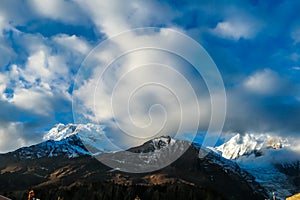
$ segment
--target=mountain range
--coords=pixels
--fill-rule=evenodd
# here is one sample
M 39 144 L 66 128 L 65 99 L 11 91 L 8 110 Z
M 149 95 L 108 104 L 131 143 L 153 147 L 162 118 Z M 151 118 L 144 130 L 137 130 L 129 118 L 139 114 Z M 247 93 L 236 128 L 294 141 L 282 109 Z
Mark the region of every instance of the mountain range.
M 281 199 L 299 191 L 300 173 L 299 161 L 279 162 L 266 162 L 275 152 L 286 153 L 287 141 L 270 137 L 258 138 L 252 135 L 236 135 L 219 147 L 203 147 L 196 143 L 173 139 L 168 136 L 164 136 L 152 139 L 139 146 L 131 148 L 125 151 L 106 152 L 104 127 L 91 124 L 56 124 L 44 137 L 44 142 L 28 147 L 24 147 L 12 152 L 0 155 L 0 194 L 13 199 L 26 199 L 28 189 L 33 188 L 36 192 L 37 197 L 44 200 L 50 199 L 133 199 L 138 196 L 142 199 L 231 199 L 266 199 L 271 198 L 273 192 L 276 191 L 277 198 Z M 141 162 L 150 162 L 149 167 L 154 159 L 158 162 L 164 162 L 163 152 L 174 153 L 184 146 L 189 146 L 183 155 L 173 163 L 158 170 L 144 173 L 128 173 L 116 168 L 110 168 L 97 160 L 109 157 L 114 162 L 133 162 L 128 166 L 137 167 L 136 160 L 131 160 L 128 155 L 124 161 L 124 155 L 137 154 L 142 158 L 150 152 L 153 157 L 141 160 Z M 86 145 L 90 146 L 87 151 Z M 89 151 L 92 147 L 93 152 Z

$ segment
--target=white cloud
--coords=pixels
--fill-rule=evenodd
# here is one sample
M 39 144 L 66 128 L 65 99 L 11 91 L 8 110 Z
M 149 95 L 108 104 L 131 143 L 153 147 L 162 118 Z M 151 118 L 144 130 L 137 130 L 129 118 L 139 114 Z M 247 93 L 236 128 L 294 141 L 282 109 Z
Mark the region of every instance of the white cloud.
M 148 50 L 143 49 L 131 52 L 117 59 L 104 71 L 106 63 L 110 63 L 111 59 L 120 52 L 126 52 L 131 49 L 136 49 L 139 45 L 150 46 L 156 46 L 163 45 L 165 49 L 172 50 L 176 49 L 185 52 L 191 52 L 191 47 L 182 43 L 183 41 L 177 38 L 165 29 L 160 30 L 162 31 L 152 32 L 142 31 L 138 34 L 134 32 L 130 33 L 124 38 L 114 38 L 109 44 L 105 43 L 103 47 L 99 49 L 95 49 L 89 59 L 85 60 L 84 67 L 80 73 L 80 80 L 76 80 L 80 83 L 73 94 L 76 100 L 74 110 L 91 121 L 100 123 L 118 130 L 115 121 L 121 128 L 121 129 L 129 134 L 133 134 L 139 139 L 133 139 L 122 135 L 119 130 L 116 141 L 122 142 L 122 145 L 137 145 L 144 141 L 144 137 L 151 138 L 154 133 L 173 136 L 177 133 L 177 137 L 185 133 L 192 133 L 199 128 L 205 132 L 211 120 L 211 100 L 204 83 L 199 82 L 200 77 L 196 77 L 190 66 L 179 57 L 162 50 Z M 222 106 L 222 96 L 217 93 L 211 94 L 221 101 L 215 104 Z M 216 112 L 218 116 L 222 116 L 222 108 L 215 108 L 215 110 L 220 110 L 220 113 Z M 103 79 L 99 79 L 102 72 L 103 72 Z M 221 117 L 215 121 L 222 121 Z M 113 131 L 107 134 L 115 134 Z M 197 92 L 193 91 L 196 87 Z
M 35 34 L 19 32 L 20 33 L 15 34 L 15 38 L 14 39 L 20 49 L 24 51 L 24 53 L 25 53 L 30 56 L 34 54 L 39 51 L 50 52 L 51 52 L 51 48 L 49 39 L 45 37 L 44 37 L 40 34 Z
M 6 123 L 4 126 L 3 123 L 0 127 L 0 139 L 1 137 L 0 144 L 0 153 L 14 150 L 19 147 L 21 146 L 28 145 L 28 143 L 21 137 L 20 136 L 20 132 L 24 131 L 22 130 L 23 128 L 22 123 L 14 122 L 10 122 L 12 123 Z
M 269 69 L 264 69 L 264 70 L 257 72 L 254 74 L 248 77 L 244 82 L 244 87 L 250 91 L 255 93 L 268 95 L 269 94 L 273 94 L 281 90 L 284 86 L 286 84 L 284 79 L 283 79 L 275 72 Z
M 5 97 L 3 93 L 6 88 L 8 81 L 8 77 L 4 76 L 6 75 L 0 74 L 0 96 L 1 94 L 0 99 L 2 98 L 6 98 Z
M 29 2 L 34 11 L 41 15 L 42 16 L 57 20 L 61 20 L 61 21 L 74 23 L 74 22 L 78 23 L 82 22 L 82 15 L 81 11 L 76 5 L 73 1 L 69 1 L 53 0 L 48 1 L 30 0 Z
M 47 50 L 40 50 L 31 54 L 27 59 L 27 61 L 24 67 L 12 65 L 10 72 L 10 76 L 15 77 L 16 80 L 21 77 L 26 80 L 26 87 L 39 86 L 37 87 L 47 86 L 43 88 L 48 91 L 51 90 L 50 87 L 51 85 L 54 88 L 62 90 L 66 88 L 65 86 L 69 84 L 71 77 L 69 73 L 69 68 L 66 64 L 66 58 L 62 55 L 58 55 L 52 54 L 45 48 Z
M 1 55 L 0 64 L 0 70 L 4 68 L 10 61 L 15 55 L 16 57 L 14 50 L 13 50 L 9 41 L 7 41 L 3 33 L 5 32 L 3 31 L 11 30 L 15 31 L 15 29 L 11 26 L 9 24 L 5 18 L 2 14 L 0 10 L 0 57 Z
M 9 20 L 8 22 L 7 16 L 6 16 L 2 13 L 0 13 L 0 38 L 3 37 L 3 31 L 11 30 L 16 31 L 17 31 L 13 26 L 9 24 Z
M 34 89 L 16 88 L 14 92 L 14 96 L 10 101 L 14 103 L 17 106 L 21 108 L 29 110 L 35 113 L 47 116 L 52 114 L 54 111 L 51 104 L 51 101 L 48 101 L 53 98 L 52 93 L 48 91 L 48 92 L 43 88 L 38 89 L 36 88 Z
M 91 18 L 95 24 L 99 29 L 100 32 L 104 32 L 105 34 L 112 35 L 116 34 L 129 28 L 128 24 L 126 23 L 126 19 L 130 11 L 130 9 L 128 9 L 130 6 L 132 2 L 108 1 L 103 0 L 103 1 L 92 0 L 87 2 L 88 1 L 77 0 L 77 2 L 86 12 Z
M 292 30 L 291 36 L 294 41 L 295 45 L 296 44 L 300 42 L 300 28 L 295 29 L 293 32 Z
M 0 153 L 5 153 L 9 151 L 12 151 L 18 148 L 35 144 L 42 141 L 42 134 L 36 132 L 35 127 L 25 123 L 16 121 L 17 122 L 1 122 L 0 125 Z
M 16 57 L 16 55 L 14 51 L 9 45 L 10 44 L 5 41 L 2 41 L 0 36 L 0 49 L 1 55 L 0 53 L 1 58 L 0 63 L 0 70 L 5 68 L 10 61 L 14 58 Z
M 3 36 L 3 29 L 4 31 L 7 26 L 6 21 L 4 17 L 5 16 L 1 16 L 0 14 L 0 36 Z
M 70 79 L 71 74 L 68 72 L 70 72 L 69 68 L 66 64 L 66 58 L 63 56 L 65 55 L 50 55 L 48 58 L 47 62 L 48 68 L 51 73 L 50 77 L 48 77 L 52 80 L 59 79 L 59 78 L 63 78 L 66 80 Z
M 26 65 L 26 71 L 27 73 L 25 78 L 29 81 L 31 82 L 35 82 L 35 80 L 39 78 L 43 79 L 47 79 L 51 74 L 47 66 L 46 59 L 46 55 L 44 51 L 39 51 L 34 54 L 28 57 L 28 61 Z
M 43 117 L 47 116 L 52 117 L 60 105 L 56 105 L 57 98 L 61 98 L 65 100 L 70 100 L 70 94 L 68 94 L 68 90 L 71 85 L 73 76 L 70 71 L 77 68 L 73 66 L 80 63 L 72 63 L 77 59 L 82 61 L 84 55 L 88 54 L 91 48 L 90 44 L 83 38 L 73 35 L 59 34 L 49 38 L 45 37 L 40 34 L 33 34 L 18 32 L 14 37 L 14 41 L 18 46 L 19 50 L 23 52 L 27 57 L 26 63 L 11 64 L 8 71 L 4 72 L 4 76 L 0 78 L 4 80 L 6 76 L 10 78 L 3 83 L 0 83 L 0 90 L 3 92 L 8 85 L 13 89 L 13 96 L 9 99 L 3 97 L 3 100 L 10 103 L 16 107 L 27 111 L 31 111 L 33 115 L 39 114 Z M 97 27 L 99 31 L 109 37 L 129 29 L 142 26 L 152 26 L 169 21 L 173 17 L 173 13 L 168 5 L 155 2 L 137 1 L 136 0 L 128 2 L 122 1 L 89 1 L 87 2 L 79 0 L 75 1 L 62 1 L 58 0 L 48 1 L 29 0 L 29 11 L 31 15 L 57 20 L 66 23 L 82 24 L 88 16 Z M 102 106 L 100 102 L 97 105 L 99 109 L 96 116 L 103 120 L 110 120 L 112 116 L 109 102 L 111 94 L 104 90 L 96 97 L 105 102 Z M 95 73 L 95 77 L 82 88 L 83 99 L 88 107 L 92 107 L 94 100 L 91 96 L 99 74 Z M 135 58 L 131 58 L 127 62 L 130 66 L 117 70 L 115 75 L 110 74 L 107 79 L 120 78 L 123 72 L 135 68 L 134 64 L 139 64 L 149 60 L 146 55 L 140 55 L 139 59 Z M 135 39 L 138 39 L 137 43 L 141 42 L 145 38 L 132 35 L 129 41 L 123 41 L 116 44 L 116 49 L 108 48 L 106 56 L 97 59 L 103 60 L 108 59 L 110 55 L 114 55 L 117 49 L 128 48 Z M 145 74 L 140 74 L 140 79 L 136 77 L 131 81 L 125 81 L 123 86 L 128 88 L 133 86 L 136 81 L 147 78 L 158 78 L 163 79 L 165 75 Z M 157 91 L 157 100 L 161 103 L 168 104 L 168 98 L 170 94 L 159 89 L 151 92 Z M 134 118 L 137 123 L 144 124 L 148 119 L 144 112 L 134 112 Z M 195 110 L 194 103 L 187 103 L 191 102 L 190 95 L 184 95 L 185 106 L 188 107 L 190 117 Z M 154 121 L 159 125 L 163 119 L 159 109 L 153 108 Z M 145 93 L 136 99 L 136 106 L 144 110 L 148 108 L 144 103 L 141 97 L 149 93 Z M 14 131 L 21 128 L 17 121 L 8 130 L 12 133 L 10 139 L 14 136 Z M 21 139 L 14 147 L 26 145 L 26 140 L 21 136 L 15 136 Z M 2 17 L 0 20 L 0 30 L 2 31 L 6 26 L 6 20 Z M 176 124 L 178 115 L 175 111 L 169 118 Z M 123 105 L 123 100 L 126 94 L 121 93 L 119 103 Z M 177 84 L 176 80 L 169 78 L 170 81 Z M 188 120 L 185 124 L 192 123 L 193 120 Z M 107 83 L 107 89 L 112 85 Z M 184 86 L 178 85 L 178 90 Z M 4 149 L 6 144 L 0 144 Z M 162 42 L 156 41 L 153 37 L 153 42 Z M 169 109 L 173 108 L 173 104 Z
M 68 47 L 64 51 L 60 50 L 57 54 L 55 49 L 59 47 L 56 42 L 53 42 L 52 38 L 45 38 L 38 34 L 37 35 L 21 33 L 15 35 L 17 41 L 20 41 L 19 48 L 24 50 L 29 55 L 25 63 L 11 64 L 6 71 L 3 72 L 0 76 L 0 89 L 1 99 L 10 103 L 18 108 L 28 110 L 35 114 L 52 117 L 53 113 L 56 112 L 57 107 L 61 107 L 54 101 L 69 101 L 70 103 L 71 98 L 68 91 L 72 82 L 73 76 L 70 72 L 70 68 L 67 64 L 71 59 L 72 54 Z M 9 98 L 3 93 L 6 88 L 9 88 L 13 92 Z
M 222 22 L 219 22 L 213 30 L 212 28 L 212 32 L 217 35 L 224 38 L 227 38 L 235 40 L 239 40 L 240 38 L 249 39 L 253 38 L 259 30 L 260 29 L 260 25 L 255 20 L 243 18 L 243 17 L 240 19 L 237 17 L 233 19 L 229 19 Z
M 298 66 L 292 67 L 293 70 L 299 71 L 300 69 L 300 67 Z
M 82 38 L 78 37 L 74 35 L 70 36 L 65 34 L 61 34 L 53 37 L 53 40 L 59 44 L 63 46 L 69 50 L 72 50 L 79 53 L 87 55 L 87 53 L 91 50 L 91 46 Z
M 120 33 L 129 29 L 140 27 L 160 25 L 164 23 L 169 23 L 177 14 L 166 4 L 162 3 L 158 3 L 154 1 L 142 1 L 134 0 L 130 1 L 110 0 L 104 0 L 100 1 L 96 0 L 85 1 L 81 0 L 75 0 L 86 12 L 90 17 L 100 32 L 105 33 L 109 37 Z

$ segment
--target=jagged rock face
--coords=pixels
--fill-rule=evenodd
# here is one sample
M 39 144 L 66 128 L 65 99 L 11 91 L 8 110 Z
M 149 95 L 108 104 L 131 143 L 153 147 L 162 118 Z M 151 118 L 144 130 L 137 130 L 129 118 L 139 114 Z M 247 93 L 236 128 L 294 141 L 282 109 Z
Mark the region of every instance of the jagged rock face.
M 36 190 L 36 195 L 42 199 L 74 199 L 132 199 L 137 195 L 142 199 L 246 199 L 265 199 L 264 190 L 255 182 L 253 177 L 240 169 L 237 165 L 225 160 L 221 157 L 211 151 L 206 157 L 199 159 L 199 149 L 192 145 L 188 149 L 180 158 L 170 165 L 160 170 L 154 172 L 139 174 L 134 174 L 126 173 L 107 167 L 89 155 L 80 154 L 76 157 L 70 157 L 66 156 L 69 152 L 63 152 L 51 157 L 47 156 L 31 159 L 22 158 L 12 155 L 18 155 L 18 151 L 8 154 L 0 155 L 0 182 L 5 184 L 0 184 L 0 191 L 10 193 L 18 199 L 24 199 L 27 190 L 32 187 Z M 183 141 L 175 141 L 168 137 L 164 137 L 146 143 L 136 148 L 129 149 L 140 154 L 146 151 L 151 151 L 158 152 L 163 149 L 169 152 L 168 148 L 181 147 L 176 145 L 187 143 Z M 76 149 L 82 145 L 78 143 L 68 143 Z M 37 146 L 23 149 L 23 151 L 36 150 Z M 61 143 L 66 144 L 63 139 Z

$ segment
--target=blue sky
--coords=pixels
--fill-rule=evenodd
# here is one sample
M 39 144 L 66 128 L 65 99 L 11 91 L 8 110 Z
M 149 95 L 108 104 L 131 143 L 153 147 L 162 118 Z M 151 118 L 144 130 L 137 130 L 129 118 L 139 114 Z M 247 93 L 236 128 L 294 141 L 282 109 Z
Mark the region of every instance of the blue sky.
M 227 94 L 227 115 L 224 128 L 224 134 L 232 132 L 248 132 L 261 133 L 268 132 L 287 137 L 299 138 L 300 122 L 300 17 L 299 13 L 300 1 L 262 1 L 258 0 L 240 1 L 145 1 L 105 1 L 90 1 L 86 2 L 82 0 L 66 1 L 53 0 L 49 1 L 30 0 L 26 1 L 4 0 L 0 2 L 0 135 L 0 152 L 4 152 L 41 141 L 45 130 L 49 130 L 56 123 L 68 123 L 73 122 L 72 108 L 72 89 L 76 74 L 83 60 L 93 48 L 103 40 L 126 30 L 134 28 L 154 26 L 170 28 L 183 32 L 201 44 L 208 52 L 218 67 L 223 78 Z

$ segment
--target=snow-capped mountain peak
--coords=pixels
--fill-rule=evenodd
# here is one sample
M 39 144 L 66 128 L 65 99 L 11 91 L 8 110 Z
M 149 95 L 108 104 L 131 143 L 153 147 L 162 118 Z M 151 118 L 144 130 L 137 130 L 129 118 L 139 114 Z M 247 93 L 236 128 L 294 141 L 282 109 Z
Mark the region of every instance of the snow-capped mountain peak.
M 42 138 L 45 140 L 52 140 L 59 141 L 61 140 L 77 134 L 84 131 L 85 132 L 89 131 L 90 132 L 94 132 L 99 134 L 103 134 L 103 132 L 104 126 L 100 125 L 92 124 L 91 123 L 85 124 L 69 124 L 65 125 L 61 123 L 57 124 Z
M 243 169 L 247 171 L 255 177 L 257 182 L 258 182 L 271 194 L 275 191 L 276 195 L 276 199 L 284 199 L 292 194 L 296 191 L 294 182 L 297 178 L 298 168 L 294 166 L 299 163 L 299 154 L 293 150 L 287 139 L 282 138 L 265 134 L 237 134 L 223 144 L 217 147 L 210 149 L 222 155 L 222 157 L 233 160 Z M 289 176 L 283 172 L 291 166 L 297 172 Z
M 81 141 L 84 145 L 87 150 L 92 154 L 90 155 L 96 155 L 103 152 L 109 152 L 119 150 L 119 148 L 113 144 L 112 144 L 110 140 L 106 135 L 104 130 L 106 126 L 102 125 L 94 124 L 90 123 L 84 124 L 70 124 L 72 123 L 65 125 L 60 123 L 60 124 L 55 125 L 47 134 L 45 134 L 43 138 L 45 141 L 49 140 L 60 141 L 68 138 L 73 136 L 77 136 Z
M 80 155 L 93 155 L 101 153 L 107 150 L 106 145 L 108 144 L 108 140 L 105 135 L 104 126 L 95 124 L 69 124 L 65 125 L 61 123 L 59 123 L 49 130 L 49 132 L 45 134 L 43 138 L 44 142 L 39 144 L 28 147 L 21 148 L 20 150 L 16 151 L 15 157 L 18 157 L 22 159 L 32 159 L 44 157 L 51 157 L 64 156 L 70 158 L 78 157 Z
M 279 137 L 273 137 L 269 135 L 261 135 L 247 134 L 243 135 L 239 134 L 234 135 L 230 140 L 219 146 L 215 148 L 218 151 L 222 154 L 222 156 L 228 159 L 236 159 L 242 156 L 247 156 L 253 154 L 256 156 L 260 156 L 263 152 L 263 149 L 268 149 L 270 148 L 275 149 L 279 149 L 285 146 L 288 146 L 287 140 L 285 140 Z

